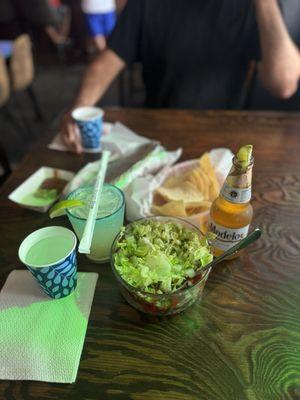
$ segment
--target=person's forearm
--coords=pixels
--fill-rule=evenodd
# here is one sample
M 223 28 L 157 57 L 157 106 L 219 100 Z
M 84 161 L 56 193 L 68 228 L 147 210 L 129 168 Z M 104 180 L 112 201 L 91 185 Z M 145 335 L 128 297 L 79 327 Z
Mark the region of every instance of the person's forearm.
M 77 95 L 73 103 L 71 108 L 74 108 L 78 106 L 91 106 L 97 103 L 112 82 L 116 77 L 120 71 L 124 68 L 125 64 L 114 52 L 107 48 L 103 53 L 98 56 L 90 65 L 87 69 L 84 75 Z
M 300 57 L 298 49 L 292 40 L 285 25 L 277 0 L 254 0 L 259 31 L 262 55 L 261 62 L 259 68 L 260 77 L 263 84 L 272 94 L 278 97 L 285 98 L 291 97 L 297 89 L 300 75 Z

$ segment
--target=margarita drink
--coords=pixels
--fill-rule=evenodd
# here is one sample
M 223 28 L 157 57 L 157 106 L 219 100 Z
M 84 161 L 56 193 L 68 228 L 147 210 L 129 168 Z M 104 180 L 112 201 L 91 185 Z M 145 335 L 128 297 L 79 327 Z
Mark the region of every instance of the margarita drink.
M 87 257 L 96 262 L 104 262 L 110 259 L 110 250 L 114 239 L 123 225 L 124 217 L 124 209 L 125 202 L 123 193 L 115 186 L 108 184 L 104 184 L 100 199 L 94 231 L 90 254 L 87 254 Z M 89 212 L 91 200 L 94 188 L 93 186 L 83 186 L 69 194 L 68 199 L 74 199 L 86 202 L 84 206 L 67 210 L 68 217 L 79 239 L 81 239 Z

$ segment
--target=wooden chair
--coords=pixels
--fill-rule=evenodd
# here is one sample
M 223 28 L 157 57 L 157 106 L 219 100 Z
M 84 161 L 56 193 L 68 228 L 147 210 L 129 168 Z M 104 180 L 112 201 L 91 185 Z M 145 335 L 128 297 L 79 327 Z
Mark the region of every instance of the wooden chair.
M 32 103 L 35 114 L 38 120 L 42 120 L 43 118 L 42 112 L 40 107 L 36 96 L 32 86 L 33 81 L 34 77 L 34 66 L 31 45 L 31 41 L 29 35 L 23 34 L 17 38 L 14 42 L 13 48 L 13 52 L 9 63 L 9 67 L 11 83 L 11 87 L 13 91 L 19 91 L 26 90 Z
M 9 76 L 6 65 L 6 61 L 2 55 L 0 55 L 0 107 L 4 106 L 7 103 L 10 96 L 10 85 Z
M 5 106 L 9 99 L 10 95 L 10 82 L 5 60 L 0 54 L 0 109 L 4 110 Z M 0 165 L 2 168 L 3 172 L 0 178 L 0 184 L 8 177 L 11 172 L 11 168 L 4 148 L 0 144 Z
M 18 113 L 15 107 L 11 110 L 12 106 L 9 102 L 11 93 L 11 84 L 7 67 L 6 59 L 0 54 L 0 110 L 1 114 L 6 121 L 10 123 L 11 128 L 10 133 L 10 141 L 19 140 L 21 132 L 25 132 L 28 136 L 28 138 L 32 136 L 27 127 L 24 120 Z M 0 184 L 10 175 L 11 171 L 11 166 L 4 147 L 0 143 L 0 165 L 1 169 Z

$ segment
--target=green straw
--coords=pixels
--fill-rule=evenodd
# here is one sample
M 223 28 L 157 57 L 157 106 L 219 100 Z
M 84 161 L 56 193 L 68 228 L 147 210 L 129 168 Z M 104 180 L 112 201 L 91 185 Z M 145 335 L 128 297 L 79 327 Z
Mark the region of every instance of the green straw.
M 100 198 L 105 177 L 108 163 L 111 152 L 104 149 L 102 156 L 100 167 L 99 171 L 97 175 L 91 202 L 90 203 L 90 208 L 87 220 L 85 226 L 82 238 L 79 245 L 79 252 L 82 253 L 89 254 L 92 241 L 93 235 L 99 204 Z

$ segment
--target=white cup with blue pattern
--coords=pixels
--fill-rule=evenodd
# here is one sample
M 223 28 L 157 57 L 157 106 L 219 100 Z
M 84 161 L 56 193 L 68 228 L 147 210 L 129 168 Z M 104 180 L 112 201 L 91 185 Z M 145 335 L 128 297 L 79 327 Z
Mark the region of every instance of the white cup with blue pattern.
M 73 110 L 72 117 L 78 126 L 81 135 L 83 148 L 92 150 L 100 148 L 100 140 L 102 135 L 103 127 L 103 118 L 104 112 L 101 108 L 95 107 L 80 107 Z
M 19 258 L 23 264 L 27 267 L 41 287 L 44 292 L 53 299 L 58 299 L 63 298 L 69 295 L 76 289 L 77 283 L 77 268 L 76 249 L 77 239 L 74 233 L 70 230 L 64 227 L 56 226 L 52 226 L 36 230 L 24 239 L 19 248 Z

